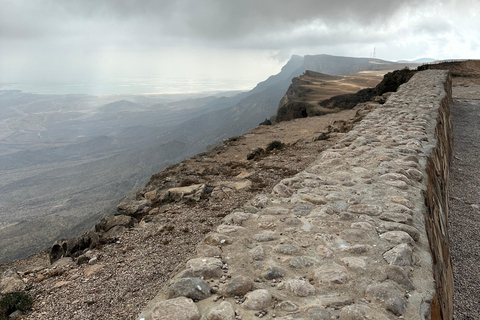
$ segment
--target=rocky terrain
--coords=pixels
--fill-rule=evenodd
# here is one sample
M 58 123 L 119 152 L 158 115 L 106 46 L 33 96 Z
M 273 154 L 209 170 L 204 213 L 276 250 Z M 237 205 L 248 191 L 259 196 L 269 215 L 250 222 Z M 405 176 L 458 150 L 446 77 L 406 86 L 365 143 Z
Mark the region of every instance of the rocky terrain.
M 342 76 L 342 81 L 334 81 L 335 85 L 324 85 L 322 96 L 328 97 L 344 93 L 351 93 L 379 82 L 383 72 L 416 64 L 400 64 L 381 60 L 318 55 L 305 57 L 293 56 L 277 75 L 273 75 L 248 92 L 204 96 L 180 97 L 156 95 L 89 96 L 85 95 L 38 95 L 13 91 L 0 91 L 0 115 L 3 124 L 0 128 L 0 170 L 2 177 L 0 184 L 0 262 L 27 256 L 50 245 L 55 239 L 77 236 L 100 220 L 103 216 L 114 213 L 116 204 L 124 197 L 141 188 L 153 174 L 170 165 L 213 147 L 230 137 L 245 133 L 276 113 L 279 102 L 291 83 L 291 79 L 308 70 Z M 345 75 L 368 71 L 351 77 Z
M 144 212 L 130 212 L 131 216 L 123 221 L 112 217 L 109 229 L 100 235 L 104 240 L 74 259 L 67 257 L 50 264 L 49 252 L 38 253 L 28 259 L 1 266 L 2 277 L 1 288 L 3 292 L 14 289 L 25 289 L 35 298 L 34 310 L 26 315 L 24 319 L 99 319 L 131 319 L 145 307 L 146 303 L 156 295 L 159 289 L 171 276 L 179 264 L 195 252 L 197 243 L 217 226 L 225 216 L 233 212 L 260 192 L 269 190 L 282 179 L 292 176 L 307 167 L 321 151 L 333 146 L 342 134 L 343 129 L 357 114 L 367 112 L 356 109 L 321 117 L 299 119 L 270 126 L 260 126 L 242 136 L 231 138 L 221 146 L 165 169 L 152 179 L 138 195 L 150 197 L 149 193 L 156 189 L 169 190 L 170 196 L 179 200 L 165 203 L 148 202 Z M 284 142 L 285 148 L 258 155 L 255 159 L 247 160 L 247 155 L 258 148 L 266 149 L 269 143 L 276 140 Z M 202 195 L 206 188 L 201 185 L 208 185 L 211 191 L 208 196 Z M 326 139 L 324 134 L 330 132 L 330 138 Z
M 319 152 L 332 148 L 357 121 L 357 109 L 320 117 L 298 119 L 269 126 L 261 126 L 243 136 L 231 138 L 222 146 L 173 166 L 154 176 L 150 183 L 137 194 L 137 202 L 120 204 L 119 213 L 128 213 L 98 224 L 98 242 L 88 250 L 83 251 L 72 258 L 62 258 L 50 265 L 50 255 L 46 252 L 37 254 L 26 260 L 1 265 L 2 279 L 0 283 L 2 291 L 25 289 L 35 298 L 34 310 L 23 317 L 27 319 L 95 319 L 99 317 L 107 319 L 133 319 L 168 281 L 183 268 L 180 264 L 199 252 L 207 253 L 210 248 L 196 245 L 229 215 L 241 209 L 245 213 L 254 215 L 259 199 L 254 196 L 262 192 L 269 193 L 278 182 L 303 170 L 318 157 Z M 286 148 L 260 152 L 253 156 L 252 160 L 246 160 L 249 154 L 259 148 L 267 149 L 268 144 L 276 140 L 284 142 Z M 456 88 L 468 92 L 472 79 L 456 80 Z M 322 319 L 323 311 L 310 309 L 308 319 Z M 264 313 L 262 308 L 255 317 L 272 317 L 272 312 Z M 300 288 L 307 288 L 305 279 L 300 279 Z M 366 105 L 359 115 L 364 115 L 370 107 Z M 140 198 L 146 200 L 142 205 L 135 207 Z M 286 282 L 288 291 L 295 284 Z M 219 255 L 215 250 L 208 254 Z

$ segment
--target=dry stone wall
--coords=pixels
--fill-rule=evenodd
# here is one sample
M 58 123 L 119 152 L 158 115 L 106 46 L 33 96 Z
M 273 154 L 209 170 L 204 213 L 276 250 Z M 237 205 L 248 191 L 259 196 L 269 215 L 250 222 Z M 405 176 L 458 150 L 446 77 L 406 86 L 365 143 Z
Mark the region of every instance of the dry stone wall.
M 257 196 L 240 211 L 228 215 L 215 233 L 209 234 L 197 248 L 197 255 L 178 268 L 178 273 L 137 318 L 147 320 L 169 319 L 210 320 L 258 319 L 303 319 L 308 320 L 335 319 L 448 319 L 451 301 L 449 290 L 451 270 L 446 233 L 448 166 L 451 155 L 451 140 L 448 109 L 450 78 L 446 71 L 430 70 L 417 74 L 343 137 L 338 145 L 319 154 L 318 159 L 304 171 L 275 185 L 271 194 Z M 431 242 L 433 257 L 430 251 L 429 238 Z

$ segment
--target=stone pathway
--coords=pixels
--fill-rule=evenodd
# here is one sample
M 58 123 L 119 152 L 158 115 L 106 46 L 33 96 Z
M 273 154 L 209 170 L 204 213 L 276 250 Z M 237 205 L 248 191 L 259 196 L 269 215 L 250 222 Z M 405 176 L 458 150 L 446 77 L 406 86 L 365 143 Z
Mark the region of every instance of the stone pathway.
M 440 101 L 445 97 L 444 84 L 447 74 L 443 71 L 426 71 L 417 74 L 384 104 L 373 111 L 352 130 L 332 149 L 324 151 L 306 170 L 276 185 L 271 194 L 258 196 L 239 211 L 226 216 L 224 222 L 197 247 L 197 256 L 179 267 L 178 273 L 137 318 L 146 320 L 175 319 L 197 320 L 272 319 L 342 319 L 428 319 L 430 314 L 430 304 L 435 294 L 432 264 L 424 223 L 425 208 L 423 193 L 426 188 L 425 166 L 427 157 L 435 143 L 434 133 L 436 116 Z

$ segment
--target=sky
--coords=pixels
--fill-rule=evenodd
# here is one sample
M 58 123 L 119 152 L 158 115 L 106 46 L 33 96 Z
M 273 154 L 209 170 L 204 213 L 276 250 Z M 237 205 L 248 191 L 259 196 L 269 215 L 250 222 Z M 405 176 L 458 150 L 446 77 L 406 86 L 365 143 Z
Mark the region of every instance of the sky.
M 398 1 L 372 0 L 174 0 L 0 0 L 0 85 L 13 84 L 25 84 L 64 85 L 114 82 L 121 85 L 136 83 L 140 86 L 150 81 L 159 84 L 148 90 L 175 91 L 167 83 L 190 84 L 191 89 L 204 80 L 213 88 L 249 89 L 272 74 L 276 74 L 292 55 L 325 54 L 358 57 L 371 57 L 374 50 L 376 58 L 394 61 L 405 59 L 410 60 L 427 57 L 437 59 L 480 58 L 479 20 L 480 0 L 402 0 Z

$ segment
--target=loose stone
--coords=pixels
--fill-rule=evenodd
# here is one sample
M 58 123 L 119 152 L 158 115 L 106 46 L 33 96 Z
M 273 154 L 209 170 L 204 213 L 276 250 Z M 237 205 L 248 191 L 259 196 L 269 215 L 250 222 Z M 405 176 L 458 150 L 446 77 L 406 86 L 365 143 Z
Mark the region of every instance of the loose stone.
M 407 244 L 403 243 L 396 246 L 390 250 L 384 253 L 383 257 L 388 263 L 392 265 L 403 266 L 412 266 L 413 254 L 411 247 Z
M 355 205 L 351 205 L 348 207 L 348 211 L 353 213 L 370 215 L 371 216 L 377 216 L 381 214 L 383 210 L 380 206 L 377 205 L 359 204 Z
M 285 276 L 286 274 L 286 270 L 280 267 L 276 266 L 269 266 L 266 273 L 262 276 L 267 280 L 271 280 L 281 278 Z
M 321 308 L 315 307 L 309 308 L 307 313 L 310 320 L 330 320 L 332 319 L 332 315 L 330 311 Z
M 389 231 L 380 235 L 380 238 L 388 241 L 395 244 L 399 244 L 404 243 L 413 246 L 415 243 L 412 237 L 407 233 L 403 231 Z
M 231 297 L 238 296 L 243 296 L 252 289 L 253 285 L 253 282 L 248 278 L 244 276 L 238 276 L 233 278 L 232 278 L 230 282 L 229 282 L 225 285 L 221 286 L 219 290 L 218 289 L 218 294 L 221 294 L 223 296 Z
M 288 301 L 283 301 L 278 304 L 275 309 L 286 312 L 293 312 L 298 310 L 299 308 L 299 306 L 293 302 L 286 300 Z
M 253 236 L 254 240 L 258 241 L 259 242 L 265 242 L 272 241 L 277 239 L 277 236 L 272 232 L 268 232 L 267 230 L 267 232 L 256 234 Z
M 399 284 L 404 286 L 407 290 L 413 290 L 415 289 L 412 283 L 404 269 L 401 267 L 393 265 L 388 265 L 386 266 L 382 266 L 380 270 L 379 271 L 385 275 L 387 280 L 388 279 L 392 280 Z
M 210 288 L 209 284 L 205 281 L 199 278 L 183 278 L 170 286 L 168 294 L 169 299 L 183 296 L 195 300 L 202 300 L 207 298 L 211 296 Z
M 405 206 L 411 209 L 412 207 L 413 209 L 413 205 L 411 201 L 403 197 L 397 196 L 390 196 L 392 195 L 385 197 L 385 199 L 394 203 L 400 204 Z
M 214 306 L 210 311 L 207 316 L 207 320 L 235 320 L 235 311 L 232 306 L 230 302 L 224 301 L 217 306 Z
M 179 319 L 190 320 L 198 320 L 202 317 L 197 307 L 194 302 L 190 299 L 183 297 L 176 298 L 162 301 L 156 304 L 154 308 L 148 313 L 143 316 L 148 319 L 163 320 Z
M 306 257 L 302 256 L 298 257 L 295 257 L 291 259 L 290 258 L 289 266 L 292 268 L 297 269 L 301 269 L 312 266 L 313 265 L 313 261 L 310 259 Z
M 378 303 L 382 305 L 389 311 L 393 313 L 398 316 L 402 315 L 406 311 L 407 303 L 405 297 L 405 293 L 392 283 L 386 282 L 381 283 L 375 283 L 368 286 L 365 293 L 365 296 L 368 301 Z
M 246 299 L 243 305 L 245 309 L 254 310 L 261 310 L 266 309 L 270 306 L 272 298 L 272 296 L 268 290 L 264 289 L 260 289 L 247 293 L 245 297 Z
M 231 221 L 236 225 L 240 225 L 240 226 L 251 217 L 251 215 L 250 213 L 240 212 L 234 212 L 231 216 Z M 254 208 L 253 206 L 252 208 Z
M 206 244 L 215 246 L 222 245 L 228 245 L 232 243 L 233 241 L 234 240 L 230 237 L 223 234 L 215 233 L 210 233 L 212 234 L 207 235 L 204 241 Z
M 325 246 L 321 245 L 320 245 L 318 246 L 317 246 L 316 250 L 319 255 L 323 257 L 327 257 L 328 258 L 333 256 L 334 254 L 333 250 L 332 250 Z
M 340 237 L 345 240 L 352 243 L 364 242 L 368 242 L 372 240 L 372 238 L 371 233 L 364 231 L 366 230 L 354 229 L 347 229 L 340 232 Z
M 413 179 L 419 182 L 421 182 L 423 178 L 423 174 L 419 170 L 412 168 L 407 170 L 407 174 Z
M 277 245 L 274 250 L 278 253 L 288 255 L 293 255 L 299 252 L 301 249 L 298 245 L 292 244 L 279 244 L 281 245 Z
M 223 275 L 222 268 L 223 264 L 221 260 L 217 258 L 196 258 L 188 261 L 186 265 L 187 269 L 182 273 L 182 277 L 186 278 L 191 277 L 203 277 L 204 279 L 219 278 Z
M 222 252 L 220 248 L 218 247 L 212 246 L 202 243 L 200 243 L 197 247 L 197 255 L 204 257 L 213 257 L 220 256 Z
M 326 266 L 323 266 L 315 270 L 313 274 L 313 277 L 316 283 L 325 285 L 338 284 L 344 284 L 348 282 L 350 278 L 347 270 L 345 267 L 338 265 L 330 265 Z
M 342 263 L 343 263 L 348 267 L 355 270 L 366 270 L 366 267 L 367 265 L 364 259 L 356 257 L 346 257 L 341 259 Z
M 384 183 L 391 186 L 395 187 L 402 190 L 407 190 L 408 188 L 408 184 L 403 181 L 400 181 L 396 180 L 394 181 L 385 181 Z
M 302 223 L 300 219 L 296 218 L 291 218 L 293 217 L 285 219 L 285 221 L 284 221 L 286 225 L 293 226 L 297 226 L 301 224 Z
M 413 222 L 411 215 L 402 213 L 392 212 L 383 212 L 379 217 L 381 220 L 394 222 L 411 225 Z
M 378 228 L 378 231 L 382 233 L 388 231 L 403 231 L 407 233 L 416 241 L 418 241 L 420 237 L 420 233 L 419 232 L 415 227 L 399 223 L 391 222 L 381 222 Z
M 240 226 L 233 225 L 221 225 L 217 227 L 217 232 L 220 233 L 226 234 L 229 233 L 234 233 L 246 229 Z
M 341 251 L 342 251 L 355 254 L 362 254 L 368 252 L 372 247 L 368 245 L 352 245 L 354 246 L 350 246 L 342 248 Z
M 251 249 L 249 252 L 253 260 L 259 261 L 264 259 L 264 251 L 263 247 L 259 245 Z
M 289 290 L 299 297 L 305 297 L 313 295 L 315 295 L 315 287 L 309 283 L 303 280 L 299 280 L 293 279 L 292 280 L 288 280 L 284 285 L 287 290 Z
M 288 214 L 290 210 L 288 208 L 280 207 L 269 207 L 264 209 L 264 213 L 270 215 L 284 215 Z
M 285 185 L 280 183 L 276 185 L 275 185 L 272 191 L 272 194 L 281 197 L 285 197 L 283 198 L 289 197 L 293 194 L 293 190 Z
M 351 228 L 365 230 L 375 230 L 375 226 L 368 222 L 356 222 L 351 224 Z
M 364 320 L 368 319 L 383 320 L 388 320 L 389 318 L 387 315 L 380 313 L 376 310 L 374 310 L 367 305 L 357 304 L 346 306 L 342 308 L 339 314 L 339 320 Z

